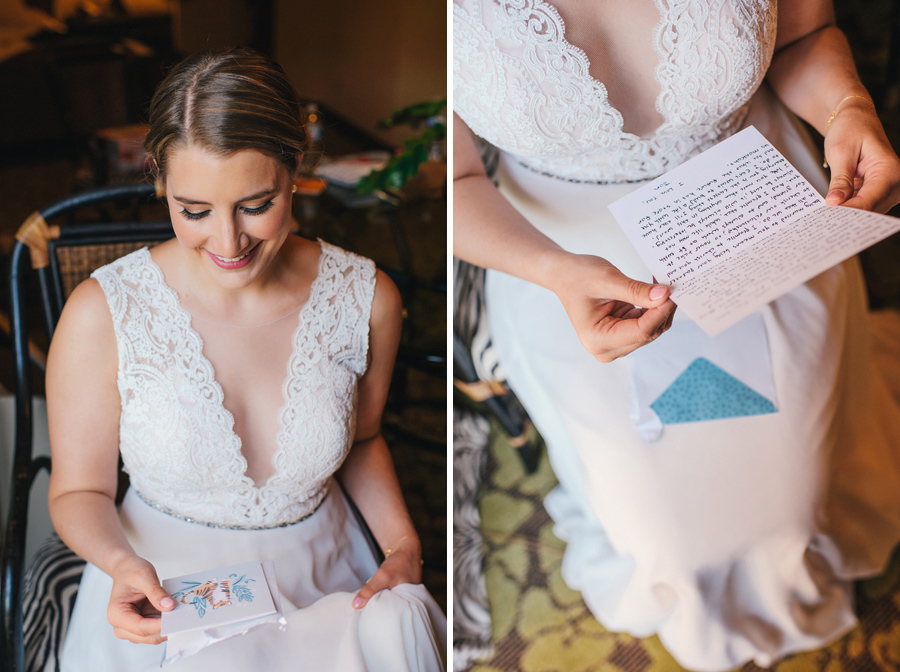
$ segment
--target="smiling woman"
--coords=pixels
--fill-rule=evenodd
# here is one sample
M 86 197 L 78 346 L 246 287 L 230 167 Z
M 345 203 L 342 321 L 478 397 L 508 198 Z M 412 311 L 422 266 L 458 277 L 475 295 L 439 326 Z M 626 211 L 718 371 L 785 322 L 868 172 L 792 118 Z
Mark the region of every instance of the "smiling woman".
M 54 466 L 50 487 L 50 513 L 62 540 L 88 561 L 63 653 L 62 670 L 138 670 L 158 665 L 165 654 L 159 614 L 177 608 L 159 580 L 249 561 L 274 561 L 286 630 L 267 627 L 219 643 L 172 665 L 175 670 L 295 670 L 299 659 L 316 670 L 443 670 L 446 622 L 437 605 L 421 584 L 421 546 L 405 507 L 380 423 L 399 339 L 401 306 L 397 289 L 370 261 L 327 244 L 290 236 L 292 181 L 307 141 L 296 94 L 278 65 L 251 51 L 195 55 L 176 67 L 160 86 L 152 104 L 147 146 L 177 237 L 150 250 L 142 249 L 96 271 L 68 300 L 52 344 L 47 371 L 47 395 Z M 386 556 L 379 566 L 335 476 L 358 507 Z M 132 481 L 120 510 L 114 506 L 119 453 Z
M 292 237 L 287 249 L 282 249 L 289 238 L 292 188 L 291 177 L 281 164 L 255 150 L 242 150 L 223 158 L 193 144 L 175 151 L 169 161 L 166 195 L 176 236 L 179 258 L 190 258 L 195 263 L 184 268 L 192 274 L 189 281 L 205 287 L 222 298 L 221 309 L 234 313 L 245 311 L 256 313 L 251 319 L 262 322 L 265 316 L 260 314 L 270 309 L 279 310 L 279 303 L 296 303 L 296 297 L 304 288 L 296 285 L 295 279 L 308 288 L 311 278 L 302 274 L 296 279 L 297 270 L 309 266 L 309 254 L 302 259 L 306 264 L 293 263 L 294 248 L 315 248 L 317 257 L 318 245 Z M 228 291 L 240 288 L 247 289 L 246 299 L 239 299 L 244 305 L 236 306 Z M 289 291 L 268 293 L 265 288 L 273 282 L 279 282 Z M 161 246 L 160 254 L 165 255 L 165 247 Z

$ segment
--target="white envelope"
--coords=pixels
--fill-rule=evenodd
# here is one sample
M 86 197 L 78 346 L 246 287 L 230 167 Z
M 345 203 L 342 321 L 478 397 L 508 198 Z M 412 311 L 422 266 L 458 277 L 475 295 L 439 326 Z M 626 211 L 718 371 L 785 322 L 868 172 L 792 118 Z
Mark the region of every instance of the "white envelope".
M 167 643 L 164 664 L 195 653 L 208 646 L 231 637 L 244 634 L 263 624 L 274 623 L 284 629 L 286 622 L 283 616 L 276 582 L 274 564 L 270 561 L 237 564 L 164 580 L 161 584 L 177 603 L 175 609 L 162 613 L 161 634 L 167 636 Z
M 650 407 L 695 360 L 702 357 L 732 376 L 778 407 L 766 329 L 762 315 L 754 313 L 714 337 L 710 337 L 695 323 L 689 320 L 676 321 L 663 337 L 627 355 L 632 367 L 632 417 L 643 440 L 654 441 L 662 434 L 663 426 L 658 416 Z

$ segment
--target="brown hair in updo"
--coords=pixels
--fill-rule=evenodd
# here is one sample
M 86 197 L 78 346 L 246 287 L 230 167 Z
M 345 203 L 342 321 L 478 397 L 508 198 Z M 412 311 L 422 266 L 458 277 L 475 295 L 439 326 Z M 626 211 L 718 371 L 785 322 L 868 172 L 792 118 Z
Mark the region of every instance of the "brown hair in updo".
M 158 181 L 165 181 L 167 159 L 171 151 L 193 143 L 217 155 L 226 156 L 244 149 L 254 149 L 282 163 L 293 177 L 296 172 L 299 160 L 308 147 L 309 139 L 297 93 L 280 66 L 269 58 L 250 49 L 237 48 L 218 52 L 202 52 L 189 57 L 173 68 L 156 90 L 149 111 L 149 131 L 143 146 L 154 161 L 153 172 Z

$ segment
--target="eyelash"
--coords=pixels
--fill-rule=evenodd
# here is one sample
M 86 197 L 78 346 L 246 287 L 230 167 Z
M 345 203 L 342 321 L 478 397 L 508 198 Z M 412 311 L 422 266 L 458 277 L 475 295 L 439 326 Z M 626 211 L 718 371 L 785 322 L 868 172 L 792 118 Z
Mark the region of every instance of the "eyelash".
M 273 201 L 270 200 L 260 206 L 255 208 L 240 208 L 247 214 L 253 216 L 261 215 L 268 211 L 273 205 Z M 208 210 L 197 213 L 191 212 L 184 207 L 180 213 L 188 220 L 198 220 L 203 218 L 208 215 L 210 211 Z
M 265 203 L 255 208 L 241 208 L 247 214 L 253 216 L 264 214 L 267 211 L 273 206 L 273 202 L 274 201 L 270 200 Z

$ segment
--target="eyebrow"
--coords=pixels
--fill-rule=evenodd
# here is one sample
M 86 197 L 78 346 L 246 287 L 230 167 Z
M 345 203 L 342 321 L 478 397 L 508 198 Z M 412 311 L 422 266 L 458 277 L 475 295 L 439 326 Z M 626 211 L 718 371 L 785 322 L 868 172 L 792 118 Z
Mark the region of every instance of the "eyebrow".
M 277 186 L 256 193 L 238 200 L 237 202 L 241 203 L 258 199 L 277 193 L 278 189 Z M 173 194 L 173 199 L 185 205 L 209 205 L 208 202 L 191 199 L 174 195 Z

